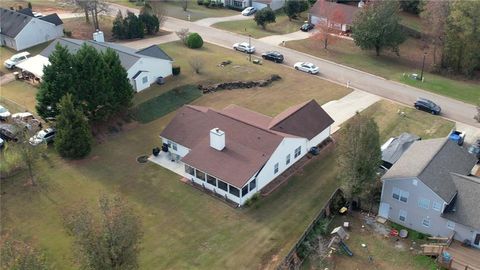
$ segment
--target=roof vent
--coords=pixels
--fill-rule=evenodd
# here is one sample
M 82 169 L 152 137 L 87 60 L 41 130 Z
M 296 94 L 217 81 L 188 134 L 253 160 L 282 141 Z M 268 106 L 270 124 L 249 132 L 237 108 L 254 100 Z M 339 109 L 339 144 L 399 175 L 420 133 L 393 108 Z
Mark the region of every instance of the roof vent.
M 222 151 L 225 147 L 225 133 L 221 130 L 219 128 L 215 128 L 211 130 L 210 131 L 210 146 L 215 149 L 219 151 Z

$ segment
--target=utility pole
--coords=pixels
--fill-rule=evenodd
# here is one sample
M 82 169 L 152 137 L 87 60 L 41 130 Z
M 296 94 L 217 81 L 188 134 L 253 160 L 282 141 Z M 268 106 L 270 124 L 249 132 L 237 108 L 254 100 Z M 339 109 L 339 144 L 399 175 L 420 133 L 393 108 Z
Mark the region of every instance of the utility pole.
M 420 79 L 423 81 L 424 68 L 426 56 L 427 53 L 425 52 L 424 51 L 423 60 L 421 74 Z
M 249 33 L 249 50 L 251 47 L 251 36 Z M 253 53 L 249 52 L 249 62 L 251 62 L 251 54 Z

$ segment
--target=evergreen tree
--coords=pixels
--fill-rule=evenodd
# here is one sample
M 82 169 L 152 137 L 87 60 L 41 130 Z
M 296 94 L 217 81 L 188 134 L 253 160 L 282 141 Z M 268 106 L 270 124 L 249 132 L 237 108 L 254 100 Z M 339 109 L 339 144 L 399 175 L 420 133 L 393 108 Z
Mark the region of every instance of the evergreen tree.
M 120 10 L 119 10 L 113 22 L 112 33 L 115 38 L 120 39 L 124 39 L 125 37 L 125 32 L 124 19 L 122 14 Z
M 37 102 L 36 109 L 38 114 L 45 120 L 54 117 L 58 114 L 58 110 L 56 106 L 60 99 L 69 91 L 71 86 L 74 81 L 74 73 L 72 69 L 73 59 L 67 48 L 57 44 L 52 54 L 50 55 L 49 60 L 51 64 L 44 68 L 44 74 L 37 95 Z
M 308 10 L 309 6 L 309 2 L 305 0 L 287 0 L 285 3 L 284 10 L 286 15 L 288 16 L 289 20 L 297 18 L 300 13 L 305 11 Z
M 94 47 L 83 44 L 74 57 L 74 69 L 77 79 L 72 85 L 75 89 L 74 96 L 75 100 L 82 106 L 83 111 L 90 121 L 106 120 L 111 114 L 112 102 L 114 94 L 113 87 L 108 84 L 108 68 L 102 55 Z
M 73 103 L 71 94 L 68 94 L 62 98 L 59 104 L 59 114 L 57 118 L 56 125 L 57 132 L 55 142 L 54 141 L 55 148 L 60 155 L 65 158 L 82 158 L 90 153 L 91 149 L 92 138 L 90 128 L 84 115 L 81 110 L 75 108 Z
M 341 134 L 341 138 L 339 142 L 338 151 L 337 162 L 340 168 L 340 176 L 342 180 L 342 188 L 347 197 L 351 199 L 361 199 L 369 198 L 377 180 L 376 171 L 381 163 L 381 158 L 380 143 L 378 127 L 373 119 L 357 113 L 358 114 L 348 121 Z
M 274 12 L 269 8 L 264 8 L 264 9 L 257 11 L 254 16 L 254 20 L 256 23 L 256 24 L 260 26 L 264 29 L 266 28 L 266 24 L 270 23 L 274 23 L 276 20 L 276 16 Z
M 129 81 L 127 76 L 127 72 L 121 64 L 118 54 L 114 50 L 109 48 L 103 55 L 104 60 L 106 64 L 107 70 L 107 84 L 112 90 L 109 103 L 111 105 L 110 112 L 112 114 L 121 110 L 129 107 L 133 98 L 134 92 L 133 88 Z
M 129 39 L 138 38 L 142 38 L 144 37 L 145 27 L 144 23 L 133 13 L 131 12 L 127 12 L 127 16 L 124 20 L 124 24 L 126 33 L 126 38 Z
M 375 49 L 377 57 L 379 56 L 382 49 L 386 47 L 390 48 L 398 54 L 399 50 L 399 45 L 404 42 L 406 38 L 399 23 L 400 19 L 398 13 L 399 9 L 399 5 L 398 1 L 374 1 L 368 3 L 360 10 L 353 23 L 352 36 L 356 45 L 363 50 Z
M 159 30 L 159 21 L 157 16 L 146 13 L 143 13 L 139 15 L 139 20 L 142 21 L 145 27 L 145 30 L 148 35 L 152 35 L 158 32 Z

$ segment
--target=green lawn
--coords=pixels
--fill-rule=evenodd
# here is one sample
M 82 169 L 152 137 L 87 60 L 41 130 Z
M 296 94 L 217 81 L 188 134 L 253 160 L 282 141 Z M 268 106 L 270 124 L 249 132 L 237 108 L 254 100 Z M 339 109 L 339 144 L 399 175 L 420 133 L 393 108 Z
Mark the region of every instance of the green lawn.
M 25 82 L 21 81 L 13 81 L 9 83 L 1 86 L 0 92 L 1 94 L 1 100 L 8 105 L 9 105 L 9 101 L 13 101 L 14 105 L 10 105 L 16 111 L 22 111 L 27 110 L 31 112 L 35 112 L 36 96 L 37 88 Z M 6 99 L 8 101 L 3 101 Z
M 183 11 L 183 1 L 166 1 L 162 2 L 162 7 L 164 10 L 166 16 L 172 17 L 184 20 L 188 20 L 188 15 L 190 15 L 190 20 L 193 21 L 211 17 L 220 17 L 231 16 L 240 14 L 239 11 L 232 10 L 227 8 L 207 8 L 202 5 L 198 5 L 196 0 L 188 0 L 187 5 L 187 11 Z M 142 7 L 126 0 L 119 0 L 117 1 L 111 1 L 113 2 L 135 8 L 139 9 Z
M 426 72 L 424 73 L 425 82 L 415 81 L 404 77 L 403 74 L 417 73 L 420 74 L 423 54 L 419 54 L 421 45 L 421 41 L 410 38 L 400 46 L 400 52 L 401 58 L 385 50 L 380 57 L 375 56 L 374 52 L 368 51 L 363 51 L 356 47 L 352 41 L 344 40 L 339 40 L 335 43 L 330 45 L 328 50 L 324 50 L 318 42 L 311 39 L 292 41 L 287 41 L 286 46 L 293 49 L 355 68 L 392 80 L 404 83 L 436 93 L 454 98 L 472 104 L 476 104 L 480 101 L 479 81 L 469 81 L 457 80 Z M 427 67 L 430 60 L 430 54 L 428 54 L 427 61 Z
M 401 24 L 419 32 L 422 32 L 422 20 L 418 15 L 414 15 L 406 12 L 400 12 Z
M 382 143 L 392 137 L 398 136 L 403 132 L 409 132 L 415 134 L 424 139 L 443 137 L 447 136 L 455 124 L 449 120 L 407 107 L 387 100 L 383 100 L 374 104 L 361 113 L 373 117 L 379 127 L 380 133 L 380 138 Z M 401 116 L 398 112 L 403 111 L 406 116 Z
M 277 13 L 276 21 L 275 23 L 267 24 L 266 29 L 262 29 L 262 27 L 257 25 L 254 20 L 244 20 L 224 22 L 217 23 L 212 26 L 214 27 L 232 32 L 238 33 L 244 35 L 250 35 L 254 38 L 260 38 L 272 35 L 281 35 L 299 31 L 300 26 L 304 23 L 305 18 L 301 17 L 299 19 L 290 21 L 286 15 L 282 13 Z

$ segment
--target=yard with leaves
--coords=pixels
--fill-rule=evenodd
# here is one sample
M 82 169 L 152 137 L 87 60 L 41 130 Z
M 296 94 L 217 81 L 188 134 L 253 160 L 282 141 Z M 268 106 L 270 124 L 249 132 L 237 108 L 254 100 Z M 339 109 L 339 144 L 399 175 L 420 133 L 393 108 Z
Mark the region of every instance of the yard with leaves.
M 222 269 L 228 268 L 243 269 L 273 269 L 282 259 L 337 186 L 334 155 L 330 154 L 321 160 L 310 163 L 287 183 L 269 196 L 244 209 L 235 209 L 208 195 L 179 181 L 179 176 L 153 163 L 139 164 L 136 160 L 137 156 L 151 153 L 152 148 L 161 144 L 158 135 L 174 116 L 174 111 L 145 124 L 133 122 L 124 125 L 101 142 L 94 145 L 92 153 L 83 160 L 76 161 L 62 159 L 50 148 L 36 168 L 38 187 L 25 186 L 25 174 L 21 173 L 9 179 L 2 179 L 1 224 L 2 232 L 10 232 L 17 237 L 31 240 L 38 247 L 44 249 L 53 268 L 77 269 L 78 265 L 74 261 L 75 253 L 72 249 L 73 238 L 69 236 L 63 226 L 62 213 L 70 206 L 82 201 L 93 207 L 101 194 L 121 194 L 133 205 L 143 224 L 144 235 L 140 260 L 140 269 L 174 269 L 197 268 Z M 239 78 L 255 80 L 276 73 L 283 79 L 265 88 L 229 90 L 204 95 L 193 101 L 194 105 L 208 106 L 219 109 L 233 103 L 269 115 L 275 115 L 292 105 L 314 98 L 321 104 L 345 95 L 350 92 L 343 87 L 272 63 L 265 63 L 261 66 L 249 63 L 245 55 L 209 44 L 198 50 L 191 50 L 175 42 L 160 46 L 181 66 L 181 75 L 169 78 L 165 85 L 157 85 L 136 95 L 134 102 L 138 105 L 182 85 L 235 80 Z M 388 104 L 373 108 L 370 112 L 379 123 L 382 136 L 387 137 L 394 133 L 393 123 L 399 123 L 395 109 Z M 12 82 L 2 87 L 2 94 L 15 101 L 30 100 L 24 104 L 30 108 L 34 105 L 33 100 L 36 89 L 22 82 Z M 406 118 L 405 131 L 418 132 L 432 129 L 432 120 L 419 121 L 413 116 Z M 199 57 L 205 61 L 203 73 L 196 75 L 188 63 L 190 57 Z M 231 59 L 232 63 L 225 67 L 218 67 L 219 62 Z M 431 136 L 439 136 L 444 129 L 437 126 Z M 440 127 L 451 123 L 437 117 Z M 422 113 L 413 110 L 412 114 Z

